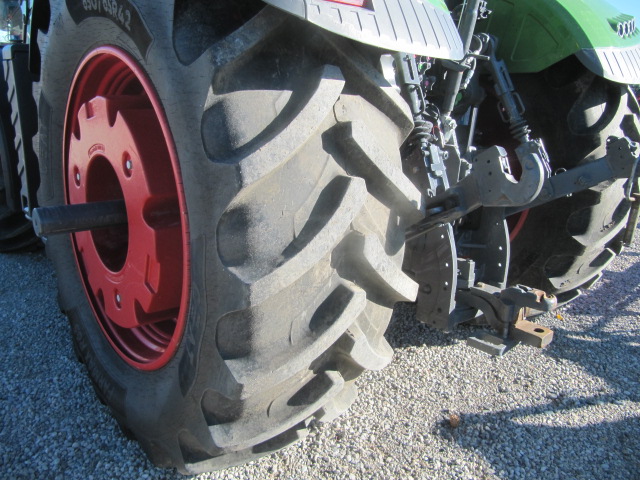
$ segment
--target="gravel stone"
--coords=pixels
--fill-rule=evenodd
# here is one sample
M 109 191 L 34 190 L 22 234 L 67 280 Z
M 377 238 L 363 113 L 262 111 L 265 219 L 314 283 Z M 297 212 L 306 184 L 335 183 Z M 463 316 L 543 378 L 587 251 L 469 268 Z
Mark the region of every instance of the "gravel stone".
M 573 304 L 535 320 L 555 330 L 555 341 L 544 351 L 521 345 L 498 359 L 466 346 L 465 339 L 477 329 L 465 326 L 450 334 L 432 330 L 415 321 L 415 306 L 399 303 L 386 336 L 396 351 L 392 364 L 381 372 L 366 372 L 358 381 L 360 396 L 348 413 L 332 423 L 314 428 L 303 442 L 246 465 L 194 477 L 198 479 L 448 479 L 637 479 L 640 469 L 640 246 L 638 240 L 608 267 L 603 279 Z M 171 470 L 157 469 L 147 460 L 137 443 L 126 439 L 107 410 L 95 397 L 83 366 L 75 360 L 68 323 L 57 307 L 54 271 L 42 252 L 8 255 L 0 255 L 0 437 L 0 477 L 15 479 L 127 479 L 176 480 L 184 477 Z M 449 419 L 460 418 L 455 429 Z

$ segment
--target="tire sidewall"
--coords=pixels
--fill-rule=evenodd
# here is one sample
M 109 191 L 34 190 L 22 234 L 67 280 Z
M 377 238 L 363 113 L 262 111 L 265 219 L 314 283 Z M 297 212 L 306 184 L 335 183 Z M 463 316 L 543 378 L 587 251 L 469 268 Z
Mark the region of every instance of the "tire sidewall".
M 90 17 L 76 24 L 63 5 L 59 16 L 53 19 L 44 63 L 40 104 L 40 134 L 42 187 L 38 195 L 42 206 L 65 204 L 63 150 L 66 103 L 75 72 L 85 56 L 99 46 L 110 45 L 122 49 L 144 68 L 162 103 L 177 150 L 189 218 L 191 257 L 205 258 L 206 237 L 215 235 L 208 226 L 216 223 L 201 221 L 202 208 L 190 208 L 208 201 L 214 206 L 221 204 L 206 186 L 207 172 L 198 171 L 197 166 L 205 161 L 198 128 L 184 128 L 194 122 L 193 98 L 206 96 L 206 84 L 201 79 L 208 76 L 194 77 L 176 59 L 170 44 L 170 35 L 154 38 L 145 56 L 138 48 L 134 40 L 109 18 Z M 54 236 L 47 242 L 47 250 L 55 265 L 58 274 L 61 305 L 69 316 L 74 338 L 99 396 L 110 406 L 118 420 L 132 430 L 140 440 L 159 438 L 177 430 L 178 425 L 187 423 L 202 386 L 198 386 L 196 374 L 201 367 L 200 352 L 207 314 L 206 266 L 204 261 L 196 262 L 191 269 L 189 307 L 183 337 L 173 358 L 157 371 L 145 372 L 128 365 L 113 349 L 96 320 L 81 280 L 70 236 Z M 166 31 L 171 7 L 149 2 L 146 7 L 141 4 L 140 13 L 150 31 L 158 32 Z M 208 355 L 206 369 L 219 368 L 217 355 Z M 180 80 L 181 90 L 175 89 L 176 77 Z M 215 217 L 214 207 L 210 213 Z

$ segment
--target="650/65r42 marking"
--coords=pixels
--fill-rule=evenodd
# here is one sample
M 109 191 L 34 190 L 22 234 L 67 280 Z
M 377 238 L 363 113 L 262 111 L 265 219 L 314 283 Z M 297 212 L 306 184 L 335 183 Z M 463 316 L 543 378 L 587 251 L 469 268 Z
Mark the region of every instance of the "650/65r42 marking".
M 67 7 L 72 18 L 77 24 L 90 17 L 102 17 L 110 19 L 131 37 L 140 51 L 142 56 L 146 57 L 149 47 L 153 40 L 153 36 L 143 21 L 137 9 L 131 4 L 129 0 L 82 0 L 81 2 L 76 0 L 66 0 Z

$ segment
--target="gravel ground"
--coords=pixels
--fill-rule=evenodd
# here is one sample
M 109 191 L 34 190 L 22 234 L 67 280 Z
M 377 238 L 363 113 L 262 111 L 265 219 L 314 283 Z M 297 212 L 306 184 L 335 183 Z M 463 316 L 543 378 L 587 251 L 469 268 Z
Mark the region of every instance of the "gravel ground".
M 399 305 L 387 336 L 396 351 L 394 362 L 382 372 L 368 372 L 359 380 L 360 396 L 348 414 L 314 431 L 303 442 L 248 465 L 194 477 L 201 479 L 280 478 L 303 479 L 327 478 L 522 479 L 640 479 L 640 325 L 640 246 L 637 242 L 615 261 L 599 284 L 556 317 L 548 314 L 539 321 L 555 329 L 556 341 L 544 351 L 522 345 L 501 358 L 494 358 L 466 346 L 464 340 L 473 329 L 462 329 L 450 337 L 417 324 L 411 305 Z M 135 442 L 125 439 L 106 409 L 95 397 L 83 367 L 74 360 L 68 325 L 56 305 L 55 273 L 43 253 L 0 255 L 0 420 L 0 478 L 111 479 L 184 479 L 174 471 L 154 469 Z

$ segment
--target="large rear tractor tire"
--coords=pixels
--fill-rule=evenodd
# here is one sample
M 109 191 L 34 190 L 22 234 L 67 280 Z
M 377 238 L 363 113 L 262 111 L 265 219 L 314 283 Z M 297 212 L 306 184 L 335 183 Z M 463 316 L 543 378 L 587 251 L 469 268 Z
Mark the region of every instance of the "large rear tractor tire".
M 513 221 L 509 282 L 529 285 L 557 295 L 560 304 L 571 301 L 600 278 L 603 270 L 622 249 L 622 238 L 627 221 L 630 204 L 625 198 L 623 187 L 626 180 L 615 180 L 529 210 Z M 638 104 L 627 86 L 614 83 L 597 76 L 584 68 L 576 59 L 572 57 L 538 74 L 526 75 L 514 75 L 514 83 L 526 106 L 526 117 L 532 129 L 532 135 L 543 140 L 548 151 L 553 171 L 565 169 L 600 158 L 606 154 L 606 139 L 611 136 L 627 136 L 635 141 L 640 141 Z
M 362 49 L 253 0 L 230 2 L 141 0 L 116 2 L 123 11 L 104 8 L 114 3 L 66 0 L 53 12 L 44 64 L 40 105 L 41 205 L 124 199 L 129 225 L 53 238 L 46 245 L 58 273 L 61 305 L 69 317 L 76 346 L 98 393 L 121 425 L 134 434 L 154 463 L 192 473 L 222 468 L 272 452 L 304 436 L 310 421 L 328 421 L 349 407 L 356 395 L 355 378 L 366 369 L 382 369 L 393 354 L 383 335 L 396 301 L 414 301 L 418 286 L 402 272 L 405 227 L 419 219 L 420 194 L 402 173 L 399 147 L 414 125 L 406 104 L 372 66 L 378 52 Z

